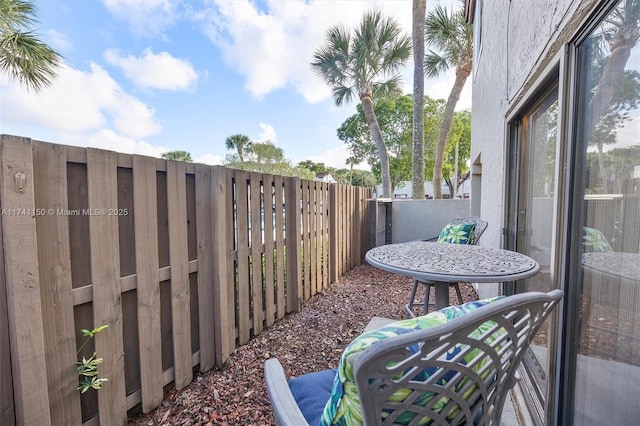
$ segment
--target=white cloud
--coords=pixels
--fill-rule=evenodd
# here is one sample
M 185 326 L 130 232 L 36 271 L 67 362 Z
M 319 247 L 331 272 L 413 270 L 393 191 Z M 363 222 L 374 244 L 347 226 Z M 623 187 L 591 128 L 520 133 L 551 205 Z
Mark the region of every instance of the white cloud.
M 46 36 L 49 44 L 57 50 L 64 52 L 69 52 L 74 50 L 74 47 L 70 39 L 66 35 L 55 30 L 51 29 L 46 32 Z
M 262 131 L 261 132 L 257 139 L 257 140 L 262 142 L 267 141 L 269 141 L 275 144 L 277 140 L 277 136 L 274 128 L 272 125 L 263 123 L 262 122 L 258 124 Z
M 146 142 L 120 135 L 113 131 L 108 129 L 101 129 L 94 132 L 83 134 L 75 134 L 61 135 L 60 143 L 77 146 L 99 148 L 124 153 L 146 155 L 160 158 L 161 154 L 170 150 L 169 148 L 158 146 L 154 146 Z
M 214 5 L 204 19 L 205 33 L 221 49 L 225 62 L 246 77 L 245 86 L 255 97 L 260 98 L 273 91 L 290 85 L 309 102 L 318 102 L 331 96 L 329 88 L 311 71 L 310 64 L 313 53 L 322 43 L 328 28 L 337 24 L 344 24 L 351 29 L 359 21 L 364 11 L 372 8 L 382 10 L 386 15 L 395 17 L 409 35 L 411 27 L 411 1 L 375 1 L 371 2 L 349 1 L 338 2 L 330 1 L 289 1 L 267 0 L 265 11 L 259 9 L 256 3 L 247 0 L 237 1 L 214 0 Z
M 155 55 L 150 48 L 144 50 L 142 57 L 136 57 L 131 55 L 123 56 L 117 50 L 111 49 L 107 50 L 104 55 L 105 60 L 109 63 L 120 68 L 128 78 L 132 80 L 136 86 L 143 88 L 150 88 L 175 91 L 178 90 L 187 90 L 193 87 L 198 79 L 198 75 L 188 60 L 176 58 L 167 52 L 161 52 Z
M 109 75 L 102 67 L 92 63 L 89 71 L 82 71 L 66 65 L 61 68 L 51 87 L 45 88 L 36 94 L 32 91 L 27 91 L 14 82 L 2 88 L 2 116 L 3 124 L 12 125 L 26 125 L 46 128 L 59 133 L 80 133 L 93 132 L 103 128 L 112 127 L 126 137 L 141 138 L 160 132 L 162 126 L 154 120 L 154 110 L 126 92 Z
M 223 164 L 224 160 L 224 158 L 218 155 L 208 153 L 199 156 L 194 159 L 194 162 L 199 163 L 201 163 L 211 165 L 219 165 Z
M 165 29 L 173 24 L 178 17 L 178 10 L 182 1 L 176 0 L 103 0 L 105 7 L 112 15 L 128 24 L 132 33 L 140 37 L 150 38 L 163 33 Z

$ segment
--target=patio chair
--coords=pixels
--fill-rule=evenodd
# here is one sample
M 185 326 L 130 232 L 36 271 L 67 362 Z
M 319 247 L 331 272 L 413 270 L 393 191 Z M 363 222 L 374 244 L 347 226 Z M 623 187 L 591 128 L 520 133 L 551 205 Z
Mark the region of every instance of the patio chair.
M 454 425 L 498 425 L 507 394 L 516 382 L 516 371 L 526 350 L 538 329 L 563 296 L 563 291 L 555 290 L 548 293 L 524 293 L 492 301 L 471 302 L 461 306 L 451 306 L 424 316 L 400 321 L 363 333 L 345 349 L 337 369 L 306 374 L 287 382 L 282 366 L 276 358 L 265 361 L 265 378 L 277 425 L 296 426 L 326 424 L 359 425 L 407 424 Z
M 476 245 L 481 236 L 488 226 L 488 222 L 476 216 L 454 219 L 446 226 L 438 237 L 434 237 L 424 241 L 444 241 L 448 242 L 469 244 Z M 415 299 L 419 283 L 425 285 L 425 296 L 423 304 L 423 314 L 426 315 L 428 311 L 428 303 L 430 295 L 430 291 L 435 283 L 427 281 L 426 282 L 415 280 L 414 281 L 409 301 L 405 308 L 409 317 L 415 316 L 413 312 L 413 307 L 416 303 Z M 467 240 L 463 240 L 447 239 L 447 231 L 455 227 L 460 225 L 472 226 L 471 237 Z M 450 287 L 454 288 L 460 304 L 463 304 L 462 294 L 458 282 L 450 283 Z

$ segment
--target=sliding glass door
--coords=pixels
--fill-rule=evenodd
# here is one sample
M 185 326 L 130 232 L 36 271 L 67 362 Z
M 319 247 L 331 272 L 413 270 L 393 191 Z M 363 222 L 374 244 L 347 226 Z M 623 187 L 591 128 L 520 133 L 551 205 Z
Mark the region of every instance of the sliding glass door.
M 565 388 L 574 390 L 573 397 L 565 402 L 574 408 L 566 411 L 574 416 L 565 420 L 576 425 L 616 425 L 639 424 L 640 406 L 637 397 L 640 391 L 640 48 L 640 0 L 618 1 L 603 12 L 593 27 L 577 45 L 576 52 L 577 97 L 573 178 L 570 218 L 571 243 L 568 250 L 570 302 L 575 306 L 567 323 L 568 341 L 566 345 L 568 365 Z
M 558 84 L 552 84 L 546 90 L 539 94 L 528 108 L 511 124 L 512 136 L 510 145 L 509 184 L 508 238 L 507 247 L 528 255 L 536 260 L 540 265 L 540 273 L 534 277 L 519 283 L 508 292 L 548 291 L 555 287 L 552 278 L 552 263 L 555 202 L 554 196 L 557 192 L 556 163 L 558 144 Z M 526 375 L 524 382 L 527 387 L 528 405 L 536 423 L 544 423 L 545 402 L 549 391 L 549 332 L 552 321 L 548 320 L 535 339 L 524 360 Z

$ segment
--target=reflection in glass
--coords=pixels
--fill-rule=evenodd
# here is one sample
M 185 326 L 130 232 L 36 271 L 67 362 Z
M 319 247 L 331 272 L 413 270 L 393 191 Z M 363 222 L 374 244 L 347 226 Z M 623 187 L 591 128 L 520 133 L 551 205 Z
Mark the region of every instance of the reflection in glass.
M 571 210 L 582 213 L 577 219 L 582 227 L 582 240 L 571 249 L 581 260 L 581 298 L 578 349 L 576 364 L 574 424 L 636 424 L 640 414 L 637 395 L 640 390 L 640 100 L 640 49 L 637 44 L 639 38 L 640 0 L 623 0 L 618 3 L 578 48 L 579 65 L 578 146 L 578 160 L 576 172 L 583 174 L 577 181 L 583 183 L 581 198 Z

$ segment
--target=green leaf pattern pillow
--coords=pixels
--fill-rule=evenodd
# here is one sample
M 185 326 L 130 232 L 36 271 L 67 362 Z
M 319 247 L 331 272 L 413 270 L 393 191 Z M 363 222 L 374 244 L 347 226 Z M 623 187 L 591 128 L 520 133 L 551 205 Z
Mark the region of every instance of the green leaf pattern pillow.
M 460 224 L 456 225 L 448 224 L 441 232 L 438 238 L 438 242 L 457 244 L 470 244 L 473 239 L 473 235 L 475 228 L 475 224 Z
M 385 339 L 417 330 L 441 325 L 468 312 L 504 297 L 504 296 L 497 297 L 468 303 L 458 306 L 451 306 L 424 316 L 398 321 L 381 328 L 363 333 L 349 344 L 342 355 L 334 382 L 332 394 L 324 409 L 320 425 L 325 426 L 335 425 L 350 426 L 363 424 L 362 413 L 353 371 L 353 366 L 362 352 L 372 345 Z M 408 389 L 398 389 L 390 399 L 397 401 L 402 401 L 412 392 Z M 414 418 L 414 413 L 407 413 L 396 421 L 400 424 L 407 424 Z M 424 405 L 431 399 L 433 393 L 426 391 L 416 403 Z M 436 410 L 442 409 L 448 402 L 448 398 L 443 398 L 434 406 Z M 473 333 L 479 335 L 494 324 L 486 323 Z M 464 358 L 467 363 L 477 356 L 477 350 L 469 352 Z M 421 375 L 422 379 L 427 380 L 429 375 L 426 370 Z M 468 397 L 476 387 L 472 387 L 464 396 Z M 431 423 L 427 418 L 421 424 Z M 475 368 L 480 369 L 483 364 L 477 364 Z M 450 416 L 455 416 L 456 412 L 450 412 Z
M 606 238 L 598 229 L 587 227 L 583 227 L 583 233 L 582 246 L 583 252 L 589 253 L 590 252 L 613 252 L 613 250 Z

